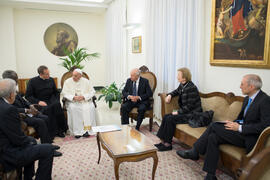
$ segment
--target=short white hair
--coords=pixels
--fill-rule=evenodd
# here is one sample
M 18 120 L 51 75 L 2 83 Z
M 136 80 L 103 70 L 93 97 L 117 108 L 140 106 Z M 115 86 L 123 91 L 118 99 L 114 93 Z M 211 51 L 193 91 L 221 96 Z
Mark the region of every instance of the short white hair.
M 15 93 L 16 91 L 16 82 L 12 79 L 7 78 L 5 79 L 0 80 L 0 98 L 6 98 L 10 97 L 11 92 L 12 93 Z
M 247 80 L 248 85 L 252 85 L 258 90 L 262 88 L 262 81 L 260 77 L 261 76 L 259 76 L 255 74 L 248 74 L 244 76 L 248 79 Z
M 76 72 L 82 75 L 83 73 L 81 69 L 76 68 L 73 72 Z

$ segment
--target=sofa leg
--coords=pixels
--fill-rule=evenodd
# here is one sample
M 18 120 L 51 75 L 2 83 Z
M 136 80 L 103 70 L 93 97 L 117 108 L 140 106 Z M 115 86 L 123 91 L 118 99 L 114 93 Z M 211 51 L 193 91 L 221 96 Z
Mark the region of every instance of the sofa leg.
M 149 121 L 149 131 L 152 132 L 153 120 L 153 118 L 150 118 Z

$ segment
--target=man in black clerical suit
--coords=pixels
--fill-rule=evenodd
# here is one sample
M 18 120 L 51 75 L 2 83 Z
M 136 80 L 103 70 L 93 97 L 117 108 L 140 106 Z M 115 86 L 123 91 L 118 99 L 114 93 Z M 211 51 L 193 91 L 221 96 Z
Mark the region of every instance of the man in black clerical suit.
M 148 80 L 142 77 L 140 77 L 140 70 L 138 69 L 133 69 L 130 73 L 130 77 L 126 82 L 125 86 L 122 92 L 122 94 L 124 98 L 124 102 L 121 107 L 121 123 L 124 124 L 129 124 L 129 117 L 128 115 L 131 110 L 135 107 L 139 108 L 138 109 L 138 113 L 136 129 L 139 130 L 141 124 L 143 120 L 145 111 L 149 108 L 150 104 L 149 98 L 152 97 L 153 94 L 149 84 Z
M 216 179 L 215 174 L 218 162 L 219 156 L 219 145 L 224 144 L 231 144 L 236 146 L 245 148 L 248 154 L 253 148 L 258 138 L 261 133 L 266 127 L 270 126 L 270 97 L 261 90 L 262 84 L 261 78 L 259 76 L 252 74 L 248 74 L 243 77 L 240 87 L 244 95 L 247 95 L 244 100 L 242 108 L 237 120 L 233 121 L 227 121 L 223 124 L 219 123 L 212 123 L 201 136 L 194 144 L 192 149 L 183 151 L 181 150 L 177 151 L 177 154 L 183 158 L 187 159 L 198 160 L 200 155 L 198 154 L 205 155 L 205 160 L 203 170 L 207 172 L 205 179 Z
M 0 161 L 4 167 L 4 171 L 7 172 L 20 167 L 24 167 L 24 179 L 31 179 L 34 175 L 34 161 L 39 160 L 38 164 L 38 168 L 36 174 L 36 179 L 41 180 L 50 180 L 51 176 L 53 160 L 53 155 L 54 149 L 53 145 L 49 144 L 37 144 L 35 139 L 29 136 L 25 136 L 21 129 L 21 122 L 19 118 L 19 114 L 16 107 L 12 105 L 15 100 L 16 92 L 16 82 L 11 79 L 4 79 L 0 81 L 0 153 Z
M 67 128 L 67 122 L 65 118 L 64 113 L 61 106 L 59 97 L 59 93 L 56 88 L 53 78 L 50 77 L 49 71 L 47 67 L 45 66 L 40 66 L 37 71 L 38 71 L 39 75 L 29 80 L 27 87 L 26 94 L 25 96 L 27 100 L 34 104 L 38 104 L 42 107 L 41 112 L 45 114 L 46 115 L 48 115 L 50 120 L 48 129 L 51 137 L 57 136 L 61 137 L 65 137 L 64 133 L 66 132 Z

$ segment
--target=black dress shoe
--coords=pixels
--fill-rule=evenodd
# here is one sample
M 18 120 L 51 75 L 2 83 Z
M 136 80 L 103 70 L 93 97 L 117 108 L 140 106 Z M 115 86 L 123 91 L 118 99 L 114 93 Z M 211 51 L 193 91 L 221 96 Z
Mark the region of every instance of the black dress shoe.
M 81 135 L 75 135 L 74 137 L 78 139 L 79 137 L 80 139 Z
M 198 160 L 199 158 L 199 154 L 193 149 L 189 150 L 179 150 L 175 153 L 178 153 L 176 154 L 185 159 Z
M 89 137 L 90 136 L 88 132 L 87 132 L 83 134 L 83 137 Z
M 157 148 L 163 145 L 163 143 L 158 143 L 160 144 L 155 144 L 153 145 L 157 147 Z
M 53 156 L 56 157 L 62 156 L 62 153 L 57 151 L 54 151 L 54 152 Z
M 56 150 L 60 149 L 60 146 L 56 145 L 52 145 L 53 149 Z
M 203 179 L 206 180 L 217 180 L 216 176 L 212 174 L 207 173 L 207 176 Z
M 65 136 L 63 132 L 59 133 L 58 132 L 56 136 L 63 138 L 65 137 Z
M 140 131 L 140 128 L 136 126 L 135 129 L 138 131 Z
M 166 146 L 163 144 L 157 147 L 159 151 L 167 151 L 172 150 L 172 145 L 168 146 Z

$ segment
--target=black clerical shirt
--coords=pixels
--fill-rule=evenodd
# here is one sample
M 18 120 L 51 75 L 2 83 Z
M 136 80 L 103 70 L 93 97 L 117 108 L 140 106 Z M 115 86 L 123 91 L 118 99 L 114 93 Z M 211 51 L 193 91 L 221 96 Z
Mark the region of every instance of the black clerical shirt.
M 58 92 L 55 84 L 53 78 L 45 79 L 40 78 L 40 75 L 29 80 L 27 87 L 26 94 L 25 96 L 31 103 L 36 104 L 40 101 L 44 101 L 48 104 L 50 104 L 54 102 L 55 100 L 59 100 L 59 92 Z

